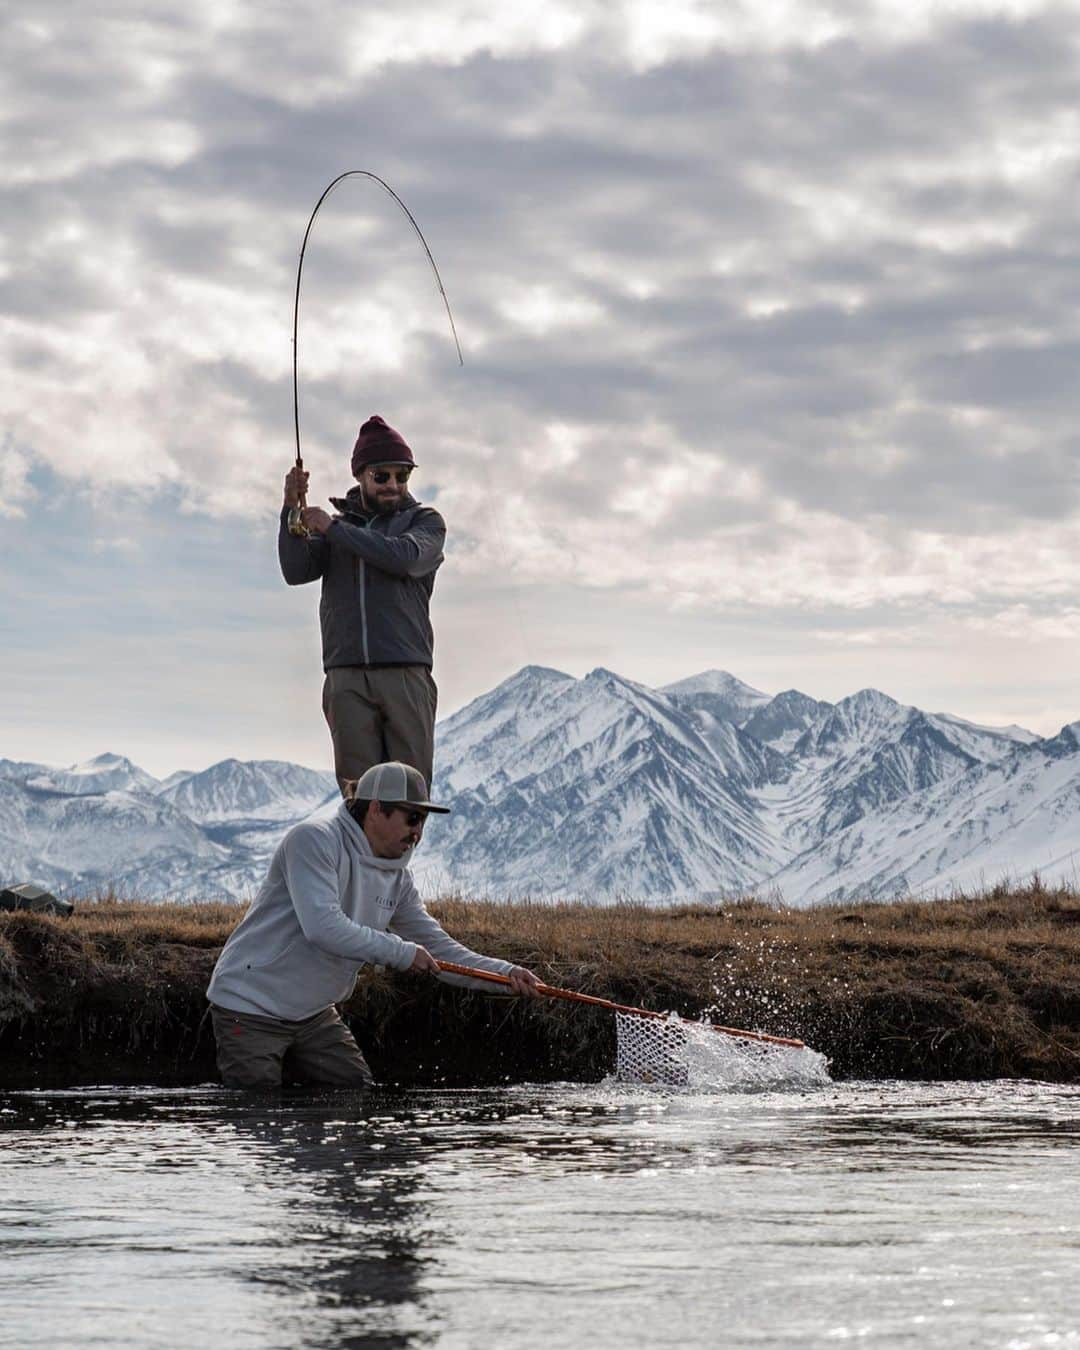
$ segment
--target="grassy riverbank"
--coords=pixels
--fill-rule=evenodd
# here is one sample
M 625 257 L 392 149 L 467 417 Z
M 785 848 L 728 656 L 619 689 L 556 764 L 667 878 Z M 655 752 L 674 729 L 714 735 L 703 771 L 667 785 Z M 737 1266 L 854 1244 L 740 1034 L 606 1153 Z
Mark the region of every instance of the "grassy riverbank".
M 1010 1076 L 1080 1082 L 1080 896 L 1037 888 L 961 899 L 792 910 L 745 902 L 720 909 L 562 906 L 441 901 L 431 907 L 450 932 L 475 949 L 532 966 L 547 982 L 637 1005 L 695 1016 L 705 1011 L 718 1022 L 800 1037 L 830 1057 L 833 1076 L 951 1078 Z M 82 904 L 70 920 L 0 913 L 0 1083 L 197 1082 L 214 1077 L 212 1034 L 203 1021 L 205 988 L 217 953 L 242 912 L 235 906 L 99 902 Z M 345 1013 L 379 1077 L 402 1082 L 468 1084 L 547 1079 L 599 1079 L 613 1066 L 614 1029 L 609 1014 L 551 1000 L 527 1005 L 387 972 L 365 974 Z

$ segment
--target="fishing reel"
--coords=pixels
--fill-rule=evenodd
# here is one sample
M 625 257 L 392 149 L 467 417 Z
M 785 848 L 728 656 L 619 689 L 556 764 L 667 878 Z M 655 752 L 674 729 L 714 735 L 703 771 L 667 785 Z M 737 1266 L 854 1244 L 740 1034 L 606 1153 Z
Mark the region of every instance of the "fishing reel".
M 311 534 L 303 521 L 303 506 L 298 505 L 289 508 L 287 520 L 288 532 L 294 536 L 305 539 L 311 538 Z

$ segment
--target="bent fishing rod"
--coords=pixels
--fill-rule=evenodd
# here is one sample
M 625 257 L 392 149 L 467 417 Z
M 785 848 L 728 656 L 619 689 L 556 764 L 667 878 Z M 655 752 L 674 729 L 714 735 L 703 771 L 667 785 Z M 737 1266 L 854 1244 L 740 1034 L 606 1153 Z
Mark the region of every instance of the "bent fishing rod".
M 298 387 L 298 327 L 302 271 L 307 244 L 316 217 L 325 200 L 340 182 L 352 177 L 364 177 L 374 182 L 390 195 L 407 217 L 421 244 L 433 271 L 438 289 L 444 303 L 460 365 L 464 364 L 461 347 L 449 302 L 437 265 L 419 225 L 409 209 L 393 188 L 375 173 L 365 170 L 350 170 L 340 174 L 324 189 L 311 214 L 304 234 L 298 262 L 294 304 L 293 341 L 293 379 L 296 452 L 295 468 L 302 473 L 304 468 L 301 450 Z M 306 493 L 300 492 L 298 505 L 289 509 L 288 528 L 290 533 L 302 537 L 309 537 L 301 515 L 306 505 Z
M 670 1015 L 633 1006 L 619 1004 L 607 999 L 541 983 L 536 987 L 538 993 L 549 998 L 575 1002 L 602 1008 L 612 1012 L 626 1014 L 666 1022 Z M 804 1041 L 705 1022 L 679 1017 L 679 1022 L 708 1029 L 727 1036 L 799 1049 L 806 1049 Z M 513 983 L 508 976 L 440 960 L 435 963 L 445 972 L 477 979 L 509 987 Z

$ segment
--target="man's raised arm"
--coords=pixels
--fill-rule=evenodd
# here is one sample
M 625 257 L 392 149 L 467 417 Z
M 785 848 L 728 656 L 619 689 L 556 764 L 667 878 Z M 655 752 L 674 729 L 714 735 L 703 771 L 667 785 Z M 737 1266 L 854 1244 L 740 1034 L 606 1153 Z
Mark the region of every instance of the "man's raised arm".
M 320 578 L 325 570 L 327 550 L 326 538 L 321 535 L 305 538 L 294 535 L 288 529 L 289 510 L 299 505 L 301 496 L 306 493 L 309 474 L 294 466 L 285 477 L 284 498 L 280 517 L 278 541 L 279 564 L 285 581 L 290 585 L 304 584 Z

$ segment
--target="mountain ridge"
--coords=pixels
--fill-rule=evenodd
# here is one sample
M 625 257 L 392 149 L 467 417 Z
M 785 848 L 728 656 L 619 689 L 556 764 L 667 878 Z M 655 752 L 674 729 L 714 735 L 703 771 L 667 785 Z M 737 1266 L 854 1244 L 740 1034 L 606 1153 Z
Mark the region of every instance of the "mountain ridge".
M 769 696 L 724 671 L 708 670 L 656 690 L 599 666 L 579 679 L 550 667 L 525 666 L 439 723 L 433 799 L 449 801 L 454 812 L 434 824 L 412 865 L 421 889 L 505 896 L 632 898 L 653 902 L 757 894 L 797 905 L 859 897 L 886 899 L 1029 876 L 1075 883 L 1080 855 L 1080 720 L 1043 739 L 1021 727 L 986 727 L 946 713 L 929 713 L 868 687 L 830 704 L 791 688 Z M 291 825 L 337 808 L 334 775 L 281 761 L 227 759 L 198 772 L 180 770 L 158 781 L 124 756 L 108 753 L 66 768 L 0 758 L 0 880 L 34 880 L 70 894 L 114 890 L 151 897 L 247 899 L 259 884 L 274 847 Z

